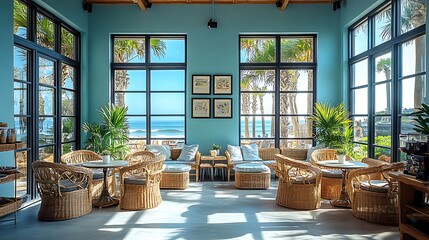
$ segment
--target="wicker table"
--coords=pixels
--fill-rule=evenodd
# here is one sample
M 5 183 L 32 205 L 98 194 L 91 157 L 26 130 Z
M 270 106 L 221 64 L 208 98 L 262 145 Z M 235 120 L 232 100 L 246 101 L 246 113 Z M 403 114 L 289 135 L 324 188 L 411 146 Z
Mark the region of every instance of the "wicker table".
M 101 168 L 103 169 L 104 179 L 103 189 L 97 202 L 94 203 L 94 206 L 96 206 L 100 208 L 105 207 L 112 206 L 116 206 L 119 204 L 119 200 L 111 196 L 109 193 L 107 185 L 107 170 L 110 168 L 116 168 L 128 165 L 128 161 L 121 160 L 117 160 L 109 163 L 104 163 L 100 161 L 92 161 L 84 162 L 79 165 L 81 165 L 88 168 Z
M 364 168 L 368 167 L 368 164 L 362 162 L 354 161 L 346 161 L 343 163 L 339 163 L 338 160 L 325 160 L 323 161 L 319 161 L 316 163 L 320 166 L 338 169 L 342 169 L 342 185 L 341 194 L 339 198 L 340 199 L 332 199 L 331 201 L 331 205 L 335 207 L 351 208 L 351 202 L 348 194 L 346 190 L 346 183 L 347 177 L 349 170 L 353 169 Z
M 219 155 L 217 156 L 201 156 L 201 162 L 205 161 L 211 161 L 210 167 L 208 163 L 201 163 L 200 166 L 201 167 L 202 165 L 202 169 L 209 168 L 210 168 L 211 176 L 210 176 L 213 182 L 213 168 L 219 168 L 223 170 L 223 165 L 219 165 L 227 162 L 227 160 L 226 156 L 223 156 Z M 216 163 L 214 162 L 219 162 L 220 160 L 220 163 Z

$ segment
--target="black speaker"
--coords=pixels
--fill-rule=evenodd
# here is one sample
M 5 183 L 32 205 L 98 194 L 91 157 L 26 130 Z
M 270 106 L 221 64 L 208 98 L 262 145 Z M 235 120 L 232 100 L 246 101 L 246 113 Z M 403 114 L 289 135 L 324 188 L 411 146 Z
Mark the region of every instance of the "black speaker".
M 83 5 L 82 3 L 83 8 L 86 12 L 91 13 L 92 11 L 92 4 L 87 2 L 86 0 L 83 0 Z

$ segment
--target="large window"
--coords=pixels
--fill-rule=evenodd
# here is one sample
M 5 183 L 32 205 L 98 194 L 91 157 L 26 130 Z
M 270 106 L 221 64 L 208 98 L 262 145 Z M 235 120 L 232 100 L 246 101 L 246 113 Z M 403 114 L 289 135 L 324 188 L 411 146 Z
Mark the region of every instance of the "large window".
M 128 107 L 128 115 L 130 130 L 130 148 L 139 148 L 148 143 L 153 144 L 161 144 L 174 146 L 185 141 L 185 89 L 186 67 L 186 36 L 148 36 L 144 35 L 132 36 L 112 35 L 112 50 L 113 54 L 112 65 L 112 99 L 115 104 Z
M 17 157 L 18 166 L 24 171 L 25 177 L 19 179 L 17 183 L 19 195 L 29 194 L 34 198 L 36 193 L 31 180 L 26 176 L 31 176 L 31 166 L 32 162 L 39 159 L 58 163 L 61 155 L 77 148 L 80 140 L 80 131 L 75 127 L 80 125 L 79 115 L 79 58 L 79 33 L 51 14 L 33 3 L 14 0 L 14 105 L 15 126 L 17 133 L 17 140 L 25 142 L 27 147 L 18 150 Z
M 297 36 L 292 35 L 256 36 L 240 35 L 240 140 L 241 144 L 257 143 L 261 147 L 265 148 L 274 147 L 307 147 L 313 145 L 312 132 L 312 123 L 309 117 L 313 112 L 315 97 L 316 49 L 316 37 L 312 35 Z
M 398 150 L 399 144 L 399 135 L 413 132 L 409 115 L 426 100 L 426 37 L 425 33 L 426 15 L 426 0 L 394 0 L 388 1 L 352 26 L 349 30 L 350 44 L 349 64 L 350 78 L 349 85 L 351 117 L 354 123 L 354 139 L 357 150 L 361 151 L 362 155 L 377 158 L 384 158 L 393 161 L 400 159 Z

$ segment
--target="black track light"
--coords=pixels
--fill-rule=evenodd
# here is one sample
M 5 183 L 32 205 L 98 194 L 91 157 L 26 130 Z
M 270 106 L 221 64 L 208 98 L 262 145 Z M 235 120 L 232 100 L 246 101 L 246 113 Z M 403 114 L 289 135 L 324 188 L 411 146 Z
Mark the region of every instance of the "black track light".
M 209 29 L 213 28 L 217 28 L 217 22 L 215 20 L 211 19 L 210 19 L 207 25 L 207 26 Z
M 281 7 L 282 5 L 282 1 L 280 0 L 275 3 L 276 7 Z
M 341 7 L 341 1 L 343 0 L 335 0 L 333 3 L 333 11 L 339 10 Z
M 82 5 L 83 8 L 86 12 L 91 13 L 92 11 L 92 4 L 88 2 L 85 0 L 83 0 Z

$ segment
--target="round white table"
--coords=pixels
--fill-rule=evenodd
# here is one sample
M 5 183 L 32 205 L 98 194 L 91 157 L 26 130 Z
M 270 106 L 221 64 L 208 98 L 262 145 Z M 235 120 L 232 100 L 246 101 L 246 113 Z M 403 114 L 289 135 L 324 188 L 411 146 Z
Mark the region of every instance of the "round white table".
M 331 205 L 337 207 L 351 208 L 351 203 L 350 198 L 346 190 L 346 182 L 348 175 L 349 170 L 368 167 L 368 164 L 362 162 L 356 161 L 346 161 L 343 163 L 339 163 L 338 160 L 322 160 L 324 161 L 319 161 L 318 160 L 317 165 L 330 168 L 341 169 L 342 171 L 342 187 L 341 194 L 339 198 L 340 199 L 335 199 L 331 200 Z
M 112 161 L 109 163 L 104 163 L 101 161 L 92 161 L 84 162 L 79 165 L 81 165 L 88 168 L 102 168 L 103 170 L 104 180 L 103 185 L 103 189 L 97 202 L 94 203 L 94 205 L 100 208 L 105 207 L 112 206 L 116 206 L 119 204 L 119 200 L 111 196 L 108 190 L 107 183 L 107 170 L 110 168 L 116 168 L 128 165 L 129 162 L 124 160 L 114 160 L 116 161 Z

